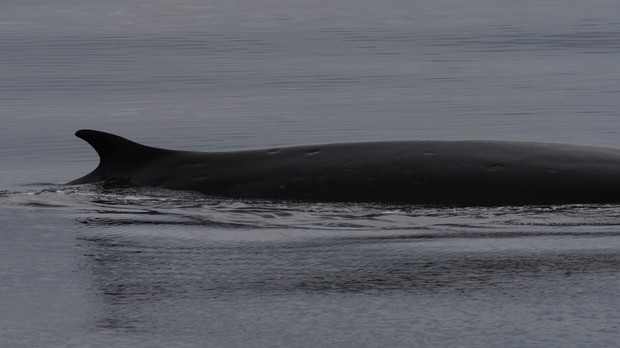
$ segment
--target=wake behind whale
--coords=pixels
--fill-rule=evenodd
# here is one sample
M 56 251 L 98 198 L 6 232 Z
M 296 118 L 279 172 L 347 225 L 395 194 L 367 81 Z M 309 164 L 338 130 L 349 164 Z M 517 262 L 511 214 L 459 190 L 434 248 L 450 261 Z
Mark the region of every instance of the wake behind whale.
M 405 204 L 463 206 L 539 205 L 564 204 L 619 203 L 620 199 L 620 149 L 600 147 L 534 142 L 486 141 L 388 141 L 310 145 L 225 152 L 200 152 L 168 150 L 142 145 L 112 134 L 91 130 L 79 130 L 75 135 L 90 143 L 100 156 L 100 163 L 95 170 L 83 177 L 67 183 L 71 185 L 107 181 L 123 182 L 131 185 L 193 191 L 219 197 L 328 202 L 375 202 Z

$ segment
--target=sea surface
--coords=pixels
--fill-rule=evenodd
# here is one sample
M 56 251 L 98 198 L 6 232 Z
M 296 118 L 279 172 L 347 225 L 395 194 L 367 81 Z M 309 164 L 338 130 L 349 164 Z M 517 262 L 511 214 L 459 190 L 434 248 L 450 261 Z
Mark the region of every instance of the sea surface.
M 216 151 L 330 142 L 406 139 L 482 139 L 547 141 L 620 147 L 620 4 L 614 0 L 527 0 L 521 1 L 451 0 L 210 1 L 194 0 L 8 0 L 0 4 L 0 347 L 615 347 L 620 341 L 620 205 L 593 205 L 468 208 L 225 200 L 193 193 L 141 188 L 118 188 L 101 185 L 66 186 L 62 184 L 88 173 L 99 163 L 95 151 L 72 134 L 83 127 L 111 132 L 153 146 L 183 150 Z

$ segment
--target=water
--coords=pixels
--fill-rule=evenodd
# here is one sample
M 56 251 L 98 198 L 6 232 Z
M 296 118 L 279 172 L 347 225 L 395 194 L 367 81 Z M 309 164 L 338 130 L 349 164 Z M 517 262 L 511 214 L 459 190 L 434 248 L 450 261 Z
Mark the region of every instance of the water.
M 351 1 L 222 3 L 203 1 L 30 1 L 5 1 L 0 12 L 0 168 L 0 309 L 0 347 L 125 347 L 262 347 L 339 347 L 343 346 L 446 347 L 609 347 L 618 344 L 619 333 L 620 206 L 453 208 L 343 204 L 296 204 L 279 202 L 222 200 L 194 194 L 150 189 L 119 189 L 102 186 L 66 187 L 58 184 L 80 177 L 96 166 L 96 153 L 72 134 L 80 127 L 113 132 L 158 147 L 210 151 L 310 143 L 397 139 L 504 139 L 556 141 L 619 147 L 620 35 L 615 1 L 524 1 L 518 3 L 478 1 Z

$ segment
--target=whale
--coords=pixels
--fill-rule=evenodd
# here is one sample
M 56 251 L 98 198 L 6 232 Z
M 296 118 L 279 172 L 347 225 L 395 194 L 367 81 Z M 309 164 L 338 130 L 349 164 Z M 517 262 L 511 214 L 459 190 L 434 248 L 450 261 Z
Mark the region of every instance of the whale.
M 73 185 L 101 182 L 120 183 L 141 187 L 149 187 L 199 192 L 206 195 L 223 198 L 313 202 L 359 202 L 443 206 L 504 206 L 620 203 L 620 148 L 540 142 L 473 140 L 426 140 L 359 142 L 306 145 L 232 151 L 199 152 L 170 150 L 140 144 L 116 135 L 94 130 L 79 130 L 74 134 L 90 144 L 99 156 L 99 164 L 92 172 L 66 184 Z

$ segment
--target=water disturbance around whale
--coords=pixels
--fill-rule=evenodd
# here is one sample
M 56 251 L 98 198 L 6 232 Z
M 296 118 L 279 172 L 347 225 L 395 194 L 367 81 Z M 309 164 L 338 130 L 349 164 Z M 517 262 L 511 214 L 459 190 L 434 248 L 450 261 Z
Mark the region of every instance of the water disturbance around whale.
M 568 204 L 591 203 L 620 203 L 620 149 L 537 142 L 484 141 L 387 141 L 309 145 L 225 152 L 200 152 L 168 150 L 142 145 L 112 134 L 91 130 L 79 130 L 75 135 L 90 143 L 100 156 L 99 166 L 91 173 L 67 184 L 80 184 L 104 181 L 116 181 L 138 186 L 197 191 L 208 195 L 236 198 L 337 202 L 376 202 L 406 204 L 475 206 Z

